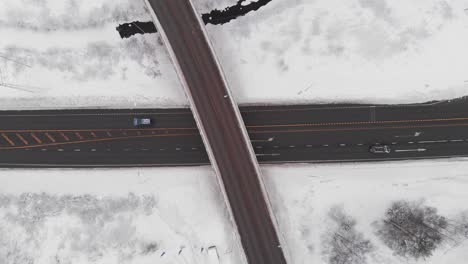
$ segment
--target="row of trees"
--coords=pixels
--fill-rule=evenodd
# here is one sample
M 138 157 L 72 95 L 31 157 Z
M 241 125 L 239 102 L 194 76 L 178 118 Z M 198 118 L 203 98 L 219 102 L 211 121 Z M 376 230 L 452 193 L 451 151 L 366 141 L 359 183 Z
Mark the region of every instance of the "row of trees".
M 406 258 L 411 258 L 416 260 L 430 257 L 436 249 L 442 246 L 451 247 L 456 247 L 468 237 L 468 213 L 461 214 L 454 219 L 449 219 L 443 216 L 439 215 L 436 208 L 424 205 L 423 201 L 412 202 L 406 201 L 397 201 L 392 203 L 381 220 L 375 222 L 373 226 L 377 237 L 397 255 Z M 333 264 L 361 264 L 366 263 L 367 256 L 375 250 L 370 240 L 366 239 L 363 234 L 356 230 L 356 220 L 345 214 L 342 207 L 331 208 L 329 216 L 334 226 L 327 234 L 322 237 L 322 241 L 324 246 L 323 254 L 326 258 L 328 263 Z

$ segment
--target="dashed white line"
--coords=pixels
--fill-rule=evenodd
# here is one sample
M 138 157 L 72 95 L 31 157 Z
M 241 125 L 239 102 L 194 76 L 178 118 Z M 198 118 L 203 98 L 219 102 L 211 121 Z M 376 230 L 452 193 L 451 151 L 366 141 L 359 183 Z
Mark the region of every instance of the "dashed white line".
M 312 147 L 312 145 L 306 145 L 306 147 Z
M 198 148 L 193 147 L 192 150 L 197 150 Z
M 347 145 L 345 144 L 339 144 L 340 147 L 345 147 Z
M 297 146 L 292 145 L 288 146 L 291 148 L 295 148 Z
M 75 152 L 80 152 L 82 150 L 80 149 L 74 149 Z
M 417 142 L 421 144 L 432 143 L 445 143 L 449 141 L 447 140 L 437 140 L 433 141 L 419 141 Z
M 96 149 L 91 149 L 92 152 L 96 152 Z
M 176 148 L 177 151 L 180 151 L 182 149 L 180 148 Z
M 363 146 L 365 144 L 360 143 L 356 145 L 360 146 Z
M 273 148 L 279 148 L 279 146 L 273 146 Z
M 57 149 L 57 151 L 62 152 L 65 150 L 63 149 Z
M 464 140 L 460 139 L 456 139 L 454 140 L 450 140 L 450 142 L 461 142 Z
M 321 146 L 328 147 L 330 146 L 328 144 L 324 144 Z

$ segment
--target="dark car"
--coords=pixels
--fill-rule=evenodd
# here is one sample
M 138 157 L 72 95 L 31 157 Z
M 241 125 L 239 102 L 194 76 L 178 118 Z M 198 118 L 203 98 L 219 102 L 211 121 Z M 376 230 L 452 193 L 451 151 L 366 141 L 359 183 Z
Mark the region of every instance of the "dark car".
M 371 146 L 369 150 L 371 153 L 378 154 L 387 154 L 391 152 L 391 148 L 387 145 L 373 145 L 375 146 Z
M 151 126 L 153 122 L 152 122 L 151 118 L 146 118 L 137 117 L 133 118 L 133 125 L 136 127 L 140 127 Z

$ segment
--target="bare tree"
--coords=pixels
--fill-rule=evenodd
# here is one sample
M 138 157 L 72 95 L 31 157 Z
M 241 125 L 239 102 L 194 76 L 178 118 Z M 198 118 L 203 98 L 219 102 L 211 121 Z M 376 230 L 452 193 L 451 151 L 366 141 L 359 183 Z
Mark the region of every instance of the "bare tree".
M 333 225 L 327 233 L 322 236 L 322 243 L 324 247 L 322 253 L 329 264 L 364 264 L 367 262 L 366 255 L 372 251 L 373 247 L 370 241 L 364 238 L 363 234 L 358 232 L 355 228 L 356 221 L 349 216 L 345 214 L 341 207 L 334 207 L 329 211 L 329 216 L 332 221 Z
M 437 214 L 437 209 L 429 206 L 425 206 L 422 201 L 418 202 L 396 201 L 390 206 L 385 215 L 384 219 L 376 223 L 377 230 L 377 234 L 389 248 L 393 250 L 395 254 L 405 257 L 411 257 L 417 259 L 430 257 L 435 249 L 442 243 L 444 239 L 451 239 L 444 232 L 448 224 L 446 218 Z

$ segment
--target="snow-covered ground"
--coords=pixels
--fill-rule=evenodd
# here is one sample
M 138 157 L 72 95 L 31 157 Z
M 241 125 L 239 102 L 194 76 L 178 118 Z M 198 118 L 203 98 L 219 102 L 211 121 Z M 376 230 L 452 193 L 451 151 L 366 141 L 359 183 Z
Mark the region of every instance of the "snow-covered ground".
M 241 264 L 239 249 L 227 211 L 218 187 L 216 178 L 208 166 L 188 169 L 139 169 L 89 170 L 0 170 L 0 264 L 23 264 L 27 263 L 42 264 L 60 263 L 107 264 L 164 263 L 170 264 L 208 263 L 207 249 L 215 245 L 222 264 Z
M 239 248 L 215 178 L 209 166 L 195 168 L 99 170 L 0 170 L 0 258 L 5 264 L 22 263 L 82 263 L 86 264 L 129 263 L 208 263 L 207 248 L 216 246 L 222 264 L 241 264 Z M 468 256 L 468 159 L 451 160 L 331 165 L 264 166 L 263 172 L 282 235 L 292 264 L 320 263 L 327 264 L 381 264 L 438 264 L 442 263 L 463 264 Z M 398 221 L 404 232 L 387 225 L 390 209 L 396 207 L 423 214 L 421 219 L 415 217 L 414 222 Z M 401 246 L 404 239 L 412 241 L 431 234 L 439 235 L 431 238 L 427 251 L 421 250 L 412 244 Z M 424 224 L 429 227 L 422 230 Z
M 0 3 L 0 105 L 1 109 L 71 108 L 90 107 L 114 108 L 184 106 L 186 100 L 166 51 L 157 34 L 136 35 L 128 39 L 121 39 L 116 29 L 119 24 L 135 21 L 151 21 L 151 17 L 145 7 L 144 1 L 114 0 L 87 0 L 83 1 L 65 0 L 61 1 L 51 0 L 36 1 L 28 0 L 5 0 Z
M 267 6 L 222 26 L 208 24 L 207 28 L 233 91 L 240 103 L 343 102 L 400 103 L 419 102 L 437 99 L 447 99 L 468 94 L 468 76 L 466 72 L 468 52 L 468 3 L 464 0 L 417 0 L 407 1 L 373 0 L 273 0 Z M 206 12 L 207 8 L 200 8 L 201 12 Z M 203 2 L 210 0 L 197 0 Z
M 274 0 L 258 10 L 223 25 L 208 25 L 207 29 L 235 96 L 241 104 L 267 103 L 344 102 L 405 103 L 460 97 L 468 94 L 467 58 L 468 52 L 468 6 L 465 0 L 444 1 L 440 0 L 390 1 L 380 0 Z M 180 107 L 188 104 L 167 53 L 157 34 L 136 35 L 122 40 L 115 28 L 122 23 L 152 20 L 142 1 L 114 0 L 57 1 L 3 0 L 0 6 L 0 109 L 90 107 Z M 238 0 L 194 0 L 197 8 L 203 13 L 233 5 Z
M 302 165 L 266 166 L 263 170 L 266 181 L 279 222 L 294 264 L 316 263 L 321 264 L 378 264 L 438 264 L 443 263 L 464 264 L 468 256 L 468 163 L 466 159 L 451 160 L 356 164 Z M 389 209 L 394 205 L 407 206 L 414 213 L 421 209 L 426 217 L 422 224 L 415 220 L 398 235 L 398 228 L 385 226 Z M 430 226 L 429 230 L 440 236 L 428 254 L 417 259 L 413 256 L 420 251 L 409 242 L 420 239 L 418 231 L 425 224 Z M 436 210 L 435 215 L 444 220 L 437 225 L 427 215 L 431 215 L 431 208 Z M 408 225 L 409 217 L 405 217 L 400 226 Z M 405 232 L 415 234 L 406 237 Z M 392 236 L 387 235 L 390 229 Z M 400 245 L 406 243 L 406 248 Z M 391 242 L 395 244 L 390 248 Z

